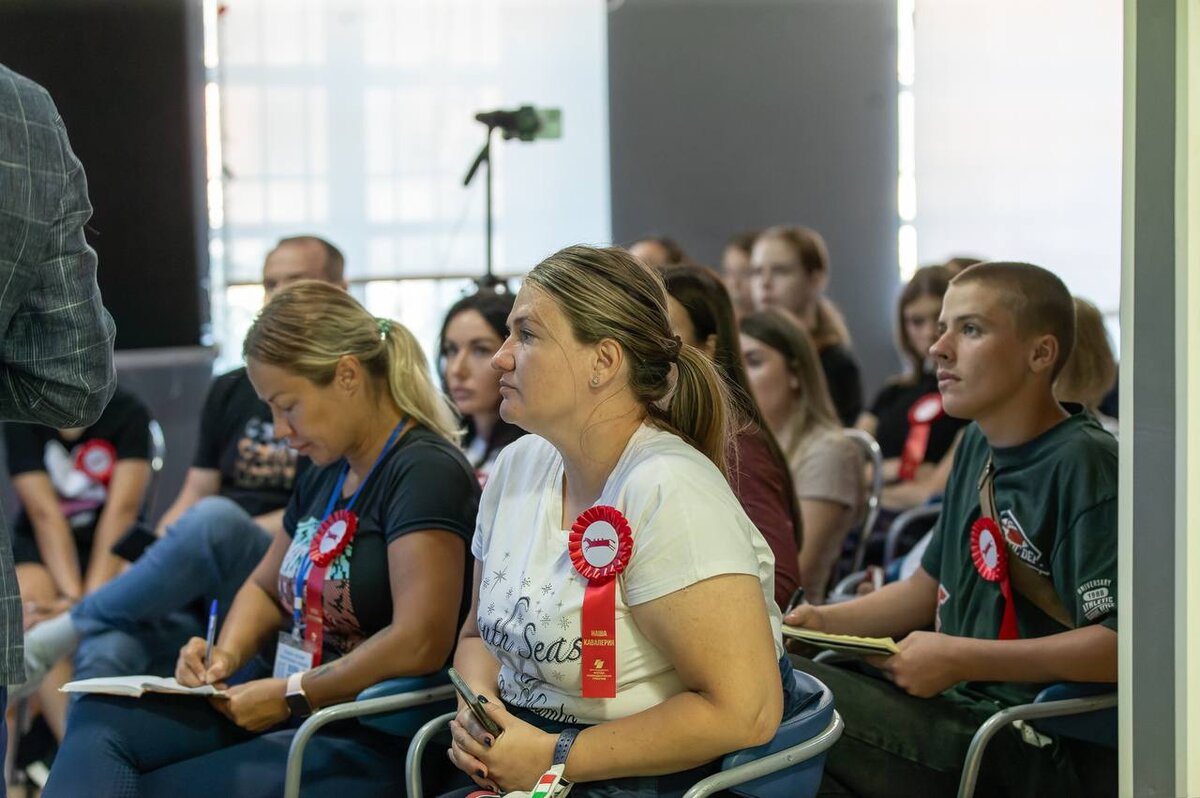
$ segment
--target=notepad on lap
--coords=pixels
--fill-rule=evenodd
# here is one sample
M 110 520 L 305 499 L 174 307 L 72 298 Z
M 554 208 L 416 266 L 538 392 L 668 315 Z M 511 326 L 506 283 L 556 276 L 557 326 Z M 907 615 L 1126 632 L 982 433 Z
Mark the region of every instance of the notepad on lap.
M 213 696 L 226 696 L 225 692 L 210 685 L 195 687 L 186 687 L 173 678 L 165 678 L 146 675 L 137 675 L 122 677 L 101 677 L 68 682 L 59 691 L 71 693 L 94 693 L 139 698 L 146 692 L 178 695 Z
M 820 647 L 844 653 L 860 655 L 880 655 L 884 656 L 900 653 L 893 638 L 873 638 L 827 633 L 786 625 L 782 627 L 783 635 Z

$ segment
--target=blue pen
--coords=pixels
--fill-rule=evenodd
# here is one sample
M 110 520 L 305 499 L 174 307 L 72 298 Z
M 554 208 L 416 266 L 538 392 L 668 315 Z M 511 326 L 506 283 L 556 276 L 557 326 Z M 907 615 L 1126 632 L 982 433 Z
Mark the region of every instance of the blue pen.
M 213 599 L 210 606 L 206 637 L 205 671 L 208 671 L 211 666 L 211 658 L 215 634 L 218 612 L 218 601 Z

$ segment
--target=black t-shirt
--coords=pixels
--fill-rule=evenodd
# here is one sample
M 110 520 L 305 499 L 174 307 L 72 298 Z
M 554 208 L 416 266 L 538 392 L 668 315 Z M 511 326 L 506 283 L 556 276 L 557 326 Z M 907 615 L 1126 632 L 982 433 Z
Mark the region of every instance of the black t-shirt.
M 473 470 L 457 448 L 440 436 L 421 427 L 414 427 L 393 446 L 365 485 L 351 510 L 358 518 L 357 531 L 345 551 L 328 565 L 324 590 L 324 640 L 327 657 L 343 655 L 392 622 L 392 602 L 386 546 L 407 533 L 425 530 L 443 530 L 463 538 L 463 589 L 459 598 L 458 626 L 469 608 L 473 565 L 469 552 L 475 525 L 480 492 Z M 327 503 L 342 470 L 343 460 L 329 466 L 309 469 L 300 479 L 284 516 L 284 529 L 293 540 L 284 557 L 278 580 L 280 601 L 287 616 L 291 616 L 297 568 L 322 522 Z M 343 509 L 348 499 L 341 496 L 333 508 Z
M 884 387 L 877 395 L 870 409 L 871 414 L 878 420 L 875 436 L 885 458 L 896 458 L 902 455 L 909 432 L 909 410 L 916 401 L 926 395 L 938 392 L 936 375 L 926 373 L 914 384 L 893 383 Z M 937 463 L 945 456 L 958 432 L 970 421 L 954 418 L 944 413 L 931 424 L 927 448 L 923 462 Z
M 5 441 L 9 471 L 12 476 L 39 471 L 48 475 L 58 498 L 60 508 L 79 541 L 90 541 L 100 512 L 108 497 L 108 483 L 112 469 L 120 459 L 149 459 L 151 446 L 149 431 L 150 413 L 144 404 L 134 395 L 118 387 L 99 419 L 74 440 L 65 439 L 57 429 L 40 425 L 14 422 L 5 425 Z M 14 536 L 32 538 L 33 530 L 26 513 L 21 511 L 14 530 Z
M 276 438 L 271 413 L 267 404 L 258 398 L 244 368 L 239 368 L 217 378 L 210 389 L 203 409 L 198 442 L 193 467 L 218 470 L 220 474 L 219 495 L 229 498 L 253 517 L 286 507 L 299 473 L 306 469 L 311 461 L 298 455 L 284 441 Z
M 839 344 L 831 344 L 819 350 L 819 357 L 833 404 L 836 412 L 843 426 L 853 426 L 862 412 L 863 404 L 863 394 L 860 367 L 850 350 Z

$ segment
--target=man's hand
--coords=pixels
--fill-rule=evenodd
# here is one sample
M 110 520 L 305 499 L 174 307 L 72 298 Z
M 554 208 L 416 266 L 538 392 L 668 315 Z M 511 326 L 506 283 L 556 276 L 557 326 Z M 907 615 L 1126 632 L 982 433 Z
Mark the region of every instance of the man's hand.
M 273 678 L 256 680 L 227 688 L 228 697 L 212 697 L 209 702 L 230 720 L 240 727 L 252 732 L 260 732 L 282 723 L 290 717 L 290 711 L 286 702 L 286 680 Z
M 933 697 L 965 679 L 958 655 L 960 639 L 952 636 L 933 632 L 917 631 L 911 633 L 898 644 L 899 653 L 888 657 L 872 657 L 867 659 L 887 675 L 899 687 L 909 694 L 924 698 Z

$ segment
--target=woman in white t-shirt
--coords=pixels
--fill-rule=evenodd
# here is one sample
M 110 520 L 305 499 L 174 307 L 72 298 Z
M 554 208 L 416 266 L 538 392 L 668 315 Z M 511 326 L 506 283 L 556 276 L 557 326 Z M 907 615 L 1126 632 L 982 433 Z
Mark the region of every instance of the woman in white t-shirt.
M 472 549 L 476 558 L 474 604 L 461 633 L 455 664 L 504 732 L 493 737 L 464 708 L 452 725 L 451 760 L 482 786 L 529 791 L 553 763 L 566 763 L 563 777 L 577 783 L 571 795 L 586 798 L 601 781 L 606 796 L 661 796 L 679 794 L 725 753 L 768 741 L 797 700 L 780 643 L 780 615 L 773 599 L 773 556 L 723 477 L 728 411 L 723 386 L 707 358 L 672 334 L 661 277 L 622 250 L 575 246 L 548 257 L 526 277 L 509 320 L 510 334 L 492 361 L 501 376 L 501 416 L 531 433 L 501 452 L 484 492 Z

